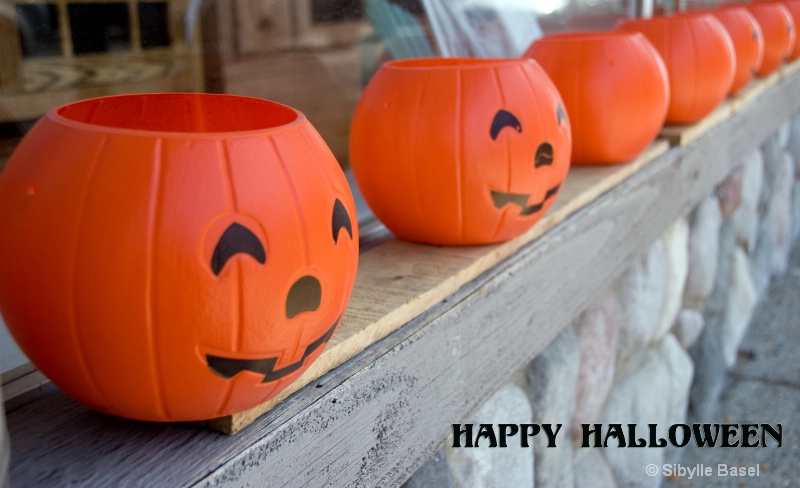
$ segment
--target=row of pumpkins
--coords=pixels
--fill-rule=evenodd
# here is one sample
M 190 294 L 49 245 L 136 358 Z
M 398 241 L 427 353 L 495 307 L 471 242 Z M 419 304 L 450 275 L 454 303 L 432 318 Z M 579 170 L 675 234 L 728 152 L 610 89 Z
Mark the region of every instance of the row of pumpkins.
M 352 122 L 350 150 L 352 169 L 367 202 L 377 217 L 402 239 L 439 244 L 476 244 L 503 241 L 525 232 L 556 198 L 570 165 L 614 164 L 633 160 L 652 142 L 664 124 L 687 124 L 699 121 L 716 108 L 725 97 L 743 89 L 754 77 L 770 75 L 785 61 L 800 57 L 800 39 L 795 38 L 794 21 L 800 22 L 800 0 L 733 5 L 709 11 L 621 21 L 614 32 L 569 33 L 545 36 L 532 44 L 520 60 L 416 59 L 390 62 L 381 67 L 363 93 Z
M 345 177 L 324 141 L 300 112 L 272 101 L 225 95 L 161 93 L 88 99 L 53 109 L 35 125 L 16 150 L 0 179 L 0 310 L 14 338 L 36 366 L 64 391 L 91 408 L 123 417 L 154 421 L 190 421 L 219 417 L 250 408 L 277 396 L 319 356 L 341 321 L 355 281 L 358 257 L 358 232 L 355 206 Z M 617 163 L 637 157 L 665 123 L 689 123 L 703 118 L 729 93 L 741 89 L 753 75 L 766 76 L 788 57 L 797 57 L 792 17 L 780 3 L 758 3 L 739 8 L 623 22 L 617 32 L 556 35 L 537 40 L 521 60 L 419 59 L 386 63 L 367 86 L 355 112 L 351 133 L 351 160 L 358 183 L 375 214 L 401 238 L 436 244 L 476 244 L 507 240 L 529 229 L 556 198 L 571 163 Z M 798 16 L 799 0 L 784 3 Z

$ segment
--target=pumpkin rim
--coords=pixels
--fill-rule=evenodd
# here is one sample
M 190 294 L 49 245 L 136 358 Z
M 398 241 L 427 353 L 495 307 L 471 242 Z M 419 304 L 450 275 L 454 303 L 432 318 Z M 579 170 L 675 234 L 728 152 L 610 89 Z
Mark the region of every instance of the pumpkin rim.
M 447 71 L 471 69 L 487 69 L 505 66 L 516 66 L 535 61 L 528 58 L 480 58 L 458 57 L 428 57 L 424 58 L 412 58 L 388 61 L 383 64 L 382 69 L 388 69 L 414 71 Z
M 67 103 L 53 108 L 46 113 L 44 117 L 57 124 L 74 129 L 109 134 L 143 136 L 164 139 L 206 139 L 240 137 L 277 133 L 293 129 L 307 122 L 306 116 L 297 109 L 274 101 L 261 98 L 229 94 L 220 94 L 185 92 L 156 92 L 152 93 L 125 94 L 95 97 Z M 84 104 L 94 104 L 107 100 L 115 99 L 119 100 L 127 98 L 161 97 L 166 96 L 175 98 L 182 97 L 190 97 L 202 100 L 207 99 L 219 99 L 224 98 L 230 101 L 236 100 L 279 109 L 290 115 L 291 119 L 283 123 L 272 125 L 266 124 L 262 127 L 226 130 L 195 131 L 181 130 L 170 130 L 129 127 L 77 120 L 63 113 Z
M 682 22 L 690 20 L 708 18 L 709 18 L 716 22 L 718 20 L 709 12 L 705 10 L 700 10 L 685 12 L 681 12 L 668 15 L 659 15 L 648 18 L 631 18 L 623 19 L 618 22 L 617 26 L 626 25 L 641 25 L 664 24 L 668 24 Z M 737 6 L 741 6 L 743 4 L 734 4 Z
M 635 31 L 587 31 L 583 32 L 566 32 L 550 34 L 536 39 L 533 43 L 561 42 L 570 41 L 575 42 L 608 41 L 620 39 L 621 40 L 634 39 L 638 37 L 647 39 L 641 32 Z

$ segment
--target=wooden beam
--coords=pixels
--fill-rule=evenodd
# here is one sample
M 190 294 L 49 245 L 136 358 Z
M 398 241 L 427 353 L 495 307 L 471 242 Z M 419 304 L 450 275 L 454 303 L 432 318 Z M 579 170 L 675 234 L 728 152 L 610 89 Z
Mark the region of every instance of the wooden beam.
M 516 370 L 526 364 L 643 251 L 679 216 L 685 214 L 712 191 L 714 185 L 733 170 L 745 152 L 759 145 L 800 107 L 800 74 L 782 79 L 754 101 L 685 146 L 676 147 L 638 170 L 511 254 L 506 259 L 484 271 L 410 321 L 285 400 L 234 437 L 195 427 L 131 422 L 90 411 L 59 393 L 9 413 L 8 421 L 12 445 L 11 486 L 69 485 L 111 486 L 134 482 L 144 486 L 341 486 L 364 485 L 389 486 L 401 484 L 445 439 L 450 424 L 461 422 Z

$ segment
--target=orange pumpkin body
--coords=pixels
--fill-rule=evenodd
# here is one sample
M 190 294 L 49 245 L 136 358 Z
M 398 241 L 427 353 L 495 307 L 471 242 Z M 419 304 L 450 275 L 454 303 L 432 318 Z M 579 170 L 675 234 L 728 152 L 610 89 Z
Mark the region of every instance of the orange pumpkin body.
M 642 34 L 634 32 L 599 32 L 595 33 L 571 33 L 545 36 L 534 42 L 524 55 L 537 61 L 552 79 L 564 101 L 566 110 L 569 115 L 573 138 L 572 165 L 608 164 L 629 161 L 639 155 L 654 139 L 663 125 L 669 102 L 669 84 L 666 69 L 657 51 Z
M 795 40 L 794 23 L 790 13 L 782 4 L 774 2 L 752 2 L 741 5 L 749 10 L 760 26 L 763 34 L 765 43 L 763 61 L 757 72 L 757 76 L 764 77 L 776 71 L 785 61 L 793 49 Z
M 276 396 L 317 357 L 340 321 L 354 283 L 358 254 L 355 208 L 346 180 L 327 146 L 302 114 L 290 108 L 263 100 L 221 95 L 155 94 L 112 97 L 78 102 L 48 112 L 26 136 L 0 178 L 0 307 L 14 338 L 36 366 L 58 386 L 91 408 L 130 418 L 159 421 L 201 420 L 244 410 Z
M 717 9 L 709 12 L 722 23 L 732 40 L 736 57 L 736 68 L 734 80 L 730 90 L 731 95 L 736 93 L 749 84 L 760 67 L 764 52 L 764 38 L 760 26 L 746 8 L 734 7 Z
M 686 13 L 667 16 L 659 16 L 647 19 L 627 19 L 618 24 L 617 29 L 625 31 L 638 31 L 645 35 L 661 55 L 667 69 L 670 88 L 670 102 L 666 118 L 666 124 L 684 124 L 696 122 L 712 112 L 727 95 L 733 82 L 735 57 L 731 39 L 720 22 L 710 15 L 701 13 Z
M 503 241 L 523 233 L 535 223 L 552 203 L 560 189 L 570 164 L 571 139 L 569 123 L 557 90 L 539 65 L 528 59 L 493 60 L 431 58 L 389 62 L 382 66 L 365 89 L 355 111 L 351 128 L 350 151 L 352 169 L 366 201 L 379 219 L 400 238 L 434 244 L 476 244 Z
M 773 0 L 785 7 L 789 13 L 793 21 L 794 41 L 793 45 L 787 56 L 787 61 L 793 61 L 800 58 L 800 36 L 797 31 L 800 26 L 800 0 Z

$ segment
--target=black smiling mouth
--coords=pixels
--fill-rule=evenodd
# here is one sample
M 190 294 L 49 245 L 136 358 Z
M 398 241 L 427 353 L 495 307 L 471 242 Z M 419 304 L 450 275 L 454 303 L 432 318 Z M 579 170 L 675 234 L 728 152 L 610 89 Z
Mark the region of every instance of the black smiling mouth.
M 559 184 L 547 191 L 542 201 L 538 203 L 530 205 L 527 204 L 529 197 L 527 194 L 521 194 L 509 193 L 491 190 L 491 194 L 492 200 L 496 208 L 501 209 L 507 205 L 512 204 L 521 208 L 520 215 L 527 216 L 539 212 L 547 201 L 558 193 L 561 185 Z
M 241 372 L 246 370 L 264 375 L 263 383 L 279 380 L 301 369 L 305 360 L 330 339 L 341 319 L 341 315 L 322 336 L 307 346 L 301 359 L 275 371 L 278 358 L 274 357 L 261 359 L 236 359 L 210 355 L 206 355 L 206 360 L 211 371 L 225 379 L 229 379 Z

